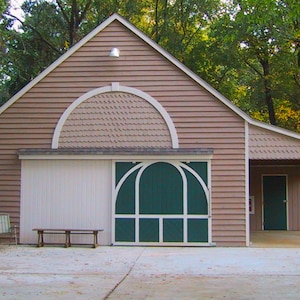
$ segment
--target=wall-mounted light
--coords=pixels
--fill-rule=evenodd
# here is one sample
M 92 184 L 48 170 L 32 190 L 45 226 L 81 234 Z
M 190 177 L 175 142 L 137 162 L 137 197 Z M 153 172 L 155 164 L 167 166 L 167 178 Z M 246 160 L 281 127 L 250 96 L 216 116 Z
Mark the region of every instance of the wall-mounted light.
M 114 47 L 115 48 L 112 48 L 109 54 L 110 57 L 113 57 L 118 58 L 120 55 L 120 50 L 119 49 Z

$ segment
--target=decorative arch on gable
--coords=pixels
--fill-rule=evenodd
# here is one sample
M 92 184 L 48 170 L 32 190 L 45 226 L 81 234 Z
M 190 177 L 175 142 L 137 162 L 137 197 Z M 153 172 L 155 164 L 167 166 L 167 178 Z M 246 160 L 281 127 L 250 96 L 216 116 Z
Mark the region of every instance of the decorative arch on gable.
M 107 147 L 149 147 L 178 148 L 179 146 L 177 133 L 174 124 L 167 112 L 160 103 L 148 94 L 134 88 L 119 85 L 118 83 L 112 83 L 112 85 L 92 90 L 86 93 L 74 101 L 66 110 L 61 117 L 57 124 L 53 135 L 52 144 L 52 149 L 72 147 L 80 147 L 88 145 L 91 141 L 96 139 L 100 145 L 91 144 L 91 148 L 100 146 Z M 80 122 L 85 122 L 83 126 L 79 126 Z M 87 126 L 86 133 L 84 130 L 84 126 Z M 108 110 L 103 112 L 103 107 Z M 98 121 L 97 111 L 100 116 Z M 133 114 L 137 114 L 137 120 Z M 106 133 L 106 137 L 101 136 Z

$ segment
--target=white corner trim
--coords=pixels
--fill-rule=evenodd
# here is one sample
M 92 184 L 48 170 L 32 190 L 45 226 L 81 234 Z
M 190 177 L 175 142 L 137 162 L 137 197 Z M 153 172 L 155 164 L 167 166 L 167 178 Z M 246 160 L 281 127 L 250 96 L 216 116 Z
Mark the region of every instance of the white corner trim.
M 249 161 L 249 150 L 250 152 L 249 145 L 249 125 L 245 120 L 245 190 L 246 188 L 245 195 L 245 211 L 246 229 L 245 227 L 246 233 L 246 246 L 249 247 L 250 245 L 250 224 L 249 205 L 249 199 L 250 189 L 249 178 L 250 174 Z
M 115 82 L 110 85 L 112 86 L 107 86 L 89 91 L 78 98 L 68 107 L 60 118 L 57 124 L 53 135 L 52 142 L 52 149 L 57 149 L 58 147 L 60 134 L 64 124 L 70 115 L 81 103 L 90 98 L 97 95 L 109 92 L 116 92 L 116 91 L 128 93 L 135 95 L 145 100 L 155 108 L 161 115 L 166 123 L 170 133 L 172 144 L 172 148 L 179 148 L 179 145 L 177 133 L 174 123 L 165 109 L 160 103 L 148 94 L 140 90 L 133 88 L 125 86 L 121 86 Z

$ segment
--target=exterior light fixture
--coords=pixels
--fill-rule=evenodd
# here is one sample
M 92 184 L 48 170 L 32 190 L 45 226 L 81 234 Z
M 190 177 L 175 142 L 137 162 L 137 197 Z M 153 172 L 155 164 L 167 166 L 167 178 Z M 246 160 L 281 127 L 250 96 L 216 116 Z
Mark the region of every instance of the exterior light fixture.
M 118 58 L 120 55 L 120 50 L 117 48 L 112 48 L 109 54 L 110 57 L 113 57 Z

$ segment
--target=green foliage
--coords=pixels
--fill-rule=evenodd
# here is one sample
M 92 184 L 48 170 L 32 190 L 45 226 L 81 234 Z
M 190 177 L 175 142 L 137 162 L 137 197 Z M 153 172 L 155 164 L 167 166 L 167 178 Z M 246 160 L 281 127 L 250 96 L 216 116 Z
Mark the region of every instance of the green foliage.
M 293 0 L 233 0 L 229 1 L 211 0 L 53 0 L 28 0 L 24 2 L 23 7 L 25 18 L 18 31 L 11 26 L 14 18 L 8 11 L 8 1 L 1 1 L 0 6 L 2 17 L 0 24 L 1 69 L 0 104 L 13 95 L 58 57 L 109 16 L 117 12 L 144 32 L 252 117 L 294 130 L 299 131 L 300 87 L 300 2 Z
M 284 127 L 288 129 L 293 131 L 300 132 L 300 109 L 294 108 L 292 106 L 290 102 L 288 101 L 284 101 L 280 100 L 275 102 L 275 106 L 276 116 L 277 117 L 279 126 Z M 268 115 L 267 111 L 255 111 L 251 114 L 251 117 L 263 122 L 268 122 Z
M 224 72 L 222 76 L 218 76 L 213 84 L 224 94 L 236 104 L 252 116 L 259 115 L 260 111 L 268 112 L 268 118 L 264 120 L 290 129 L 291 124 L 284 123 L 278 114 L 278 100 L 287 106 L 287 102 L 293 107 L 299 107 L 299 95 L 300 91 L 299 78 L 299 39 L 297 39 L 299 31 L 299 18 L 297 12 L 300 8 L 298 3 L 291 5 L 286 1 L 266 0 L 259 1 L 249 0 L 238 0 L 226 5 L 224 12 L 210 27 L 210 37 L 218 46 L 216 51 L 221 51 L 216 59 L 212 59 L 214 66 L 221 66 L 216 70 L 235 70 L 231 72 Z M 218 58 L 223 57 L 223 61 Z
M 14 94 L 36 76 L 59 56 L 63 53 L 65 37 L 61 29 L 64 25 L 62 19 L 57 12 L 56 5 L 43 1 L 26 1 L 23 5 L 23 9 L 26 17 L 17 32 L 12 26 L 12 15 L 7 15 L 3 20 L 1 26 L 1 30 L 4 34 L 5 44 L 5 48 L 1 55 L 1 65 L 2 83 L 1 87 L 2 93 L 2 101 L 4 101 L 3 97 Z
M 6 11 L 9 5 L 9 1 L 7 0 L 0 0 L 0 15 Z

